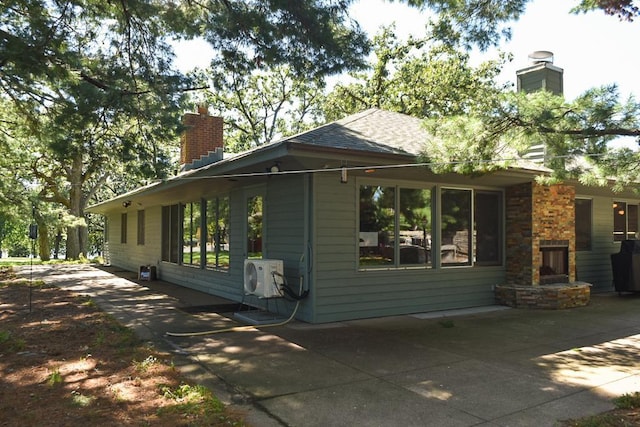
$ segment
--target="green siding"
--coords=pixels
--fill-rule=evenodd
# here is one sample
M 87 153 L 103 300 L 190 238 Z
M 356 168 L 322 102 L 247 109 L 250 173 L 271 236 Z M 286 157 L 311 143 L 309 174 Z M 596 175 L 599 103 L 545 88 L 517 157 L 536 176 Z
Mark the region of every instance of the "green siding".
M 589 283 L 593 285 L 592 292 L 613 291 L 611 263 L 611 254 L 619 252 L 620 248 L 619 242 L 613 242 L 613 229 L 612 206 L 613 201 L 619 199 L 615 197 L 593 197 L 592 200 L 592 222 L 593 226 L 592 230 L 592 246 L 590 251 L 580 251 L 576 253 L 576 257 L 577 279 Z M 621 200 L 628 200 L 622 196 Z
M 314 182 L 315 254 L 314 258 L 315 276 L 314 289 L 317 301 L 314 322 L 326 322 L 357 318 L 384 316 L 486 305 L 494 304 L 493 286 L 504 282 L 504 267 L 464 267 L 437 269 L 413 268 L 402 269 L 357 271 L 358 258 L 357 207 L 357 180 L 352 179 L 346 184 L 341 184 L 336 177 L 328 175 L 316 175 Z

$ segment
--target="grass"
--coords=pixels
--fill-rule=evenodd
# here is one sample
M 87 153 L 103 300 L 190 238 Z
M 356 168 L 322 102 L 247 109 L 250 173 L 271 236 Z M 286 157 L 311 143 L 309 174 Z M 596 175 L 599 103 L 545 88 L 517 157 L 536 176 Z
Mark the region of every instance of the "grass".
M 173 387 L 165 385 L 159 385 L 160 393 L 165 397 L 173 400 L 177 403 L 173 406 L 170 406 L 159 409 L 158 414 L 164 414 L 178 412 L 184 415 L 195 416 L 199 418 L 210 420 L 212 424 L 223 420 L 220 415 L 225 406 L 205 387 L 198 385 L 181 384 L 177 387 Z M 239 426 L 243 425 L 240 421 L 226 420 L 224 425 L 235 426 Z
M 24 340 L 18 337 L 15 337 L 10 331 L 0 330 L 0 350 L 11 352 L 17 352 L 21 351 L 25 348 L 26 344 Z
M 625 394 L 613 399 L 616 409 L 599 414 L 578 419 L 565 421 L 562 425 L 566 427 L 632 427 L 640 425 L 640 392 L 636 392 L 629 394 Z
M 103 263 L 103 258 L 99 257 L 88 259 L 83 257 L 77 260 L 53 259 L 47 261 L 43 261 L 39 258 L 19 257 L 11 257 L 7 258 L 0 258 L 0 267 L 32 265 L 40 265 L 63 264 L 77 264 L 94 263 L 99 264 Z
M 635 409 L 640 408 L 640 392 L 636 392 L 631 394 L 625 394 L 615 399 L 614 398 L 614 403 L 618 409 Z
M 52 387 L 62 383 L 63 379 L 59 369 L 56 368 L 51 374 L 50 373 L 47 380 L 47 384 Z

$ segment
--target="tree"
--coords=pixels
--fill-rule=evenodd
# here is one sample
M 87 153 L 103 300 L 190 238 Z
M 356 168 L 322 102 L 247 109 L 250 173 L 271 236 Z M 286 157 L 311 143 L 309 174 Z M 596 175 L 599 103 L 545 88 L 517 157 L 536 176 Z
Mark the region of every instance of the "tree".
M 212 89 L 192 98 L 198 103 L 203 102 L 216 108 L 216 113 L 224 118 L 227 129 L 225 133 L 225 149 L 232 152 L 238 152 L 270 142 L 276 138 L 297 133 L 319 124 L 322 119 L 321 103 L 324 97 L 325 79 L 311 76 L 305 77 L 297 75 L 291 67 L 287 65 L 272 67 L 264 66 L 250 73 L 230 72 L 222 73 L 213 69 L 202 72 L 198 79 L 211 82 Z
M 518 20 L 524 12 L 528 3 L 532 0 L 411 0 L 398 0 L 420 9 L 432 9 L 435 13 L 435 17 L 429 21 L 437 38 L 451 46 L 463 46 L 469 48 L 475 46 L 484 51 L 491 46 L 496 46 L 504 39 L 510 39 L 511 31 L 507 23 Z M 582 13 L 599 10 L 607 14 L 616 16 L 622 20 L 631 21 L 640 14 L 640 11 L 633 0 L 580 0 L 578 4 L 572 9 L 572 13 Z
M 546 165 L 554 170 L 553 179 L 563 179 L 571 176 L 579 179 L 586 184 L 606 184 L 611 177 L 615 176 L 619 187 L 639 179 L 638 167 L 640 154 L 632 151 L 611 149 L 608 143 L 620 136 L 640 137 L 640 104 L 632 97 L 623 102 L 619 101 L 618 88 L 614 85 L 588 90 L 570 103 L 562 97 L 545 91 L 527 94 L 508 92 L 501 94 L 499 102 L 466 116 L 455 116 L 436 122 L 429 119 L 426 124 L 431 137 L 425 145 L 423 161 L 432 162 L 432 168 L 438 172 L 482 173 L 505 167 L 519 160 L 519 155 L 533 145 L 542 144 L 546 147 Z
M 502 57 L 498 60 L 486 62 L 474 68 L 469 63 L 469 55 L 439 43 L 429 36 L 423 39 L 410 39 L 405 42 L 398 42 L 392 27 L 385 28 L 374 39 L 374 49 L 375 59 L 371 65 L 369 73 L 351 73 L 353 81 L 348 84 L 338 84 L 328 96 L 324 107 L 326 118 L 333 120 L 373 107 L 399 112 L 421 118 L 436 118 L 460 114 L 467 114 L 492 99 L 505 88 L 494 81 L 507 57 Z
M 9 152 L 20 159 L 12 165 L 23 165 L 14 182 L 28 182 L 37 187 L 39 200 L 64 206 L 74 219 L 67 223 L 67 257 L 76 258 L 86 251 L 87 243 L 84 210 L 86 205 L 109 180 L 122 183 L 117 174 L 127 174 L 125 188 L 138 185 L 141 179 L 165 177 L 172 168 L 170 144 L 177 144 L 178 121 L 184 93 L 193 88 L 190 81 L 172 69 L 173 54 L 168 39 L 204 36 L 217 50 L 215 64 L 229 70 L 250 70 L 264 64 L 290 63 L 297 73 L 311 75 L 335 72 L 360 64 L 367 47 L 366 39 L 356 24 L 348 21 L 346 13 L 347 2 L 272 2 L 267 0 L 238 2 L 161 2 L 146 0 L 106 3 L 100 0 L 71 0 L 56 2 L 36 0 L 1 1 L 0 54 L 0 96 L 3 102 L 12 102 L 17 114 L 0 118 L 20 128 L 9 136 L 17 142 L 14 147 L 30 148 Z

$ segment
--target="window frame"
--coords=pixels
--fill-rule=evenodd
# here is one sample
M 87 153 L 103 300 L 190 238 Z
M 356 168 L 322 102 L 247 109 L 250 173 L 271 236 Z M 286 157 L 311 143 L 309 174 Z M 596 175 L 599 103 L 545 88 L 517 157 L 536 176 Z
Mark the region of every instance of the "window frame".
M 162 228 L 161 235 L 161 261 L 179 265 L 182 254 L 178 244 L 181 240 L 180 236 L 182 232 L 181 228 L 180 204 L 164 205 L 161 211 L 161 224 Z
M 638 203 L 634 203 L 619 199 L 617 200 L 613 200 L 612 204 L 613 230 L 613 241 L 618 242 L 630 239 L 634 240 L 639 230 L 639 225 L 640 209 Z M 633 227 L 630 227 L 629 216 L 633 216 L 635 219 Z M 623 224 L 617 223 L 615 219 L 622 219 Z M 630 213 L 632 209 L 635 211 L 632 215 Z
M 179 235 L 180 242 L 179 247 L 180 253 L 180 265 L 191 267 L 203 267 L 202 248 L 203 237 L 201 232 L 203 223 L 202 218 L 202 206 L 203 200 L 198 200 L 181 204 L 180 215 L 181 232 Z M 188 243 L 185 239 L 185 232 L 188 236 Z M 198 243 L 194 246 L 194 239 Z M 188 219 L 186 214 L 189 211 Z M 197 235 L 200 230 L 200 236 Z M 188 255 L 188 261 L 185 260 Z
M 501 190 L 477 188 L 473 189 L 472 206 L 472 218 L 473 239 L 472 243 L 473 259 L 473 265 L 483 267 L 496 266 L 500 266 L 504 265 L 504 247 L 505 225 L 505 202 L 504 191 Z M 497 219 L 498 224 L 496 228 L 497 234 L 495 238 L 496 243 L 494 259 L 478 260 L 478 247 L 482 245 L 483 241 L 479 236 L 478 230 L 482 228 L 478 226 L 480 215 L 478 209 L 482 208 L 478 202 L 478 195 L 493 195 L 497 196 L 496 206 L 497 210 Z
M 407 182 L 367 179 L 359 179 L 356 183 L 356 217 L 357 221 L 356 248 L 356 267 L 358 271 L 414 269 L 418 268 L 428 270 L 467 267 L 499 267 L 504 266 L 505 207 L 504 189 L 488 187 L 464 187 L 426 183 Z M 361 251 L 360 242 L 362 238 L 360 221 L 361 221 L 361 186 L 391 187 L 395 190 L 394 219 L 394 233 L 395 239 L 399 238 L 401 231 L 399 226 L 400 208 L 400 194 L 403 189 L 413 189 L 430 190 L 431 217 L 430 230 L 431 236 L 429 262 L 424 264 L 401 264 L 399 257 L 399 248 L 394 248 L 393 264 L 363 265 L 361 261 Z M 437 256 L 442 252 L 442 224 L 443 190 L 458 190 L 470 192 L 470 207 L 468 239 L 469 254 L 467 263 L 442 263 L 442 258 Z M 478 241 L 477 232 L 480 226 L 477 220 L 479 214 L 476 212 L 478 203 L 477 197 L 482 194 L 495 195 L 496 219 L 500 222 L 492 231 L 497 232 L 494 259 L 478 261 L 477 257 Z
M 204 219 L 206 232 L 204 253 L 204 268 L 222 272 L 229 272 L 231 267 L 230 248 L 229 236 L 231 216 L 231 199 L 229 194 L 223 194 L 204 200 Z M 209 264 L 209 253 L 205 246 L 211 243 L 215 248 L 213 252 L 214 256 L 214 264 Z M 224 265 L 220 264 L 220 253 L 226 252 L 229 259 L 228 264 Z M 223 206 L 222 200 L 226 200 L 226 217 L 220 214 Z M 221 244 L 222 238 L 222 234 L 226 235 L 226 241 L 227 249 L 225 251 Z M 228 224 L 226 229 L 222 229 L 220 225 L 223 218 L 227 220 Z M 212 204 L 212 209 L 215 214 L 215 218 L 209 218 L 210 206 Z M 213 223 L 214 225 L 213 234 L 211 237 L 209 227 Z
M 457 267 L 468 267 L 473 266 L 475 257 L 473 251 L 475 247 L 473 238 L 474 212 L 474 192 L 472 188 L 442 186 L 438 192 L 439 208 L 438 222 L 439 242 L 438 248 L 439 258 L 439 263 L 442 268 Z M 450 191 L 467 192 L 469 197 L 468 216 L 466 219 L 468 221 L 467 238 L 467 262 L 443 262 L 443 257 L 442 253 L 444 245 L 444 228 L 443 215 L 445 214 L 443 210 L 445 204 L 443 199 L 444 193 Z M 447 244 L 447 246 L 459 246 L 453 241 L 454 237 L 451 244 Z M 457 255 L 457 248 L 453 250 L 455 258 Z
M 434 209 L 435 185 L 428 183 L 423 184 L 412 182 L 393 182 L 381 180 L 358 180 L 356 184 L 357 186 L 357 201 L 356 205 L 357 225 L 357 236 L 356 247 L 357 267 L 358 271 L 381 270 L 422 269 L 431 269 L 434 267 L 433 262 L 433 256 L 431 248 L 433 244 L 433 226 L 435 211 Z M 403 258 L 401 255 L 401 245 L 390 245 L 393 250 L 391 259 L 391 263 L 369 264 L 362 265 L 363 253 L 361 243 L 362 235 L 368 231 L 361 231 L 361 192 L 363 186 L 393 189 L 393 208 L 388 208 L 393 210 L 393 223 L 388 229 L 393 231 L 393 235 L 389 237 L 389 241 L 400 241 L 406 237 L 401 234 L 403 231 L 401 226 L 402 208 L 402 194 L 403 190 L 412 190 L 429 191 L 429 197 L 430 208 L 429 216 L 430 223 L 429 232 L 429 250 L 424 245 L 425 253 L 425 263 L 403 262 Z M 376 230 L 377 234 L 385 230 Z M 417 255 L 417 259 L 421 259 L 421 255 Z

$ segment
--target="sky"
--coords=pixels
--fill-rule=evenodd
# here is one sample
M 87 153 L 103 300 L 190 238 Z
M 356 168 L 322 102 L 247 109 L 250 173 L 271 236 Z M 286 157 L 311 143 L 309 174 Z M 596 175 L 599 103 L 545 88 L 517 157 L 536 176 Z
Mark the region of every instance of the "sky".
M 616 17 L 608 16 L 599 11 L 576 15 L 569 13 L 570 9 L 577 4 L 579 0 L 531 0 L 521 20 L 511 24 L 513 37 L 510 42 L 501 44 L 500 49 L 514 55 L 513 61 L 504 68 L 500 80 L 515 82 L 516 71 L 530 64 L 528 55 L 539 49 L 554 52 L 554 64 L 564 70 L 564 95 L 570 100 L 581 94 L 588 88 L 616 83 L 625 97 L 632 94 L 640 98 L 640 80 L 638 71 L 640 67 L 640 58 L 637 54 L 640 42 L 640 20 L 631 23 L 619 21 Z M 414 9 L 399 3 L 391 3 L 381 0 L 361 0 L 352 7 L 353 15 L 367 33 L 372 34 L 382 25 L 395 21 L 398 35 L 401 31 L 417 35 L 423 34 L 426 18 Z M 481 55 L 477 54 L 472 57 L 476 60 L 497 58 L 496 50 Z
M 531 0 L 528 5 L 524 15 L 520 20 L 511 24 L 513 34 L 510 42 L 501 44 L 499 49 L 513 54 L 515 59 L 504 68 L 500 81 L 515 83 L 516 71 L 529 65 L 528 55 L 534 51 L 543 50 L 554 52 L 554 64 L 564 70 L 564 95 L 570 101 L 589 88 L 616 83 L 623 98 L 633 95 L 640 99 L 640 57 L 636 43 L 640 43 L 640 19 L 636 22 L 624 22 L 615 17 L 606 15 L 599 11 L 576 15 L 568 13 L 580 0 Z M 397 35 L 404 38 L 410 33 L 416 35 L 423 34 L 427 15 L 396 1 L 374 0 L 358 0 L 351 6 L 351 15 L 371 37 L 383 26 L 395 22 Z M 178 67 L 184 71 L 198 66 L 207 67 L 210 49 L 204 42 L 192 42 L 177 45 Z M 482 54 L 476 53 L 471 57 L 475 61 L 497 58 L 497 51 L 493 50 Z

